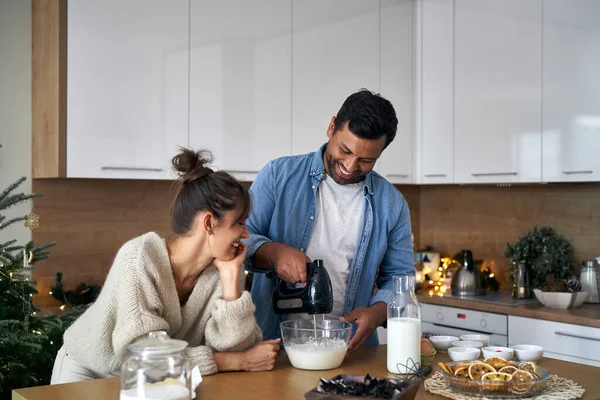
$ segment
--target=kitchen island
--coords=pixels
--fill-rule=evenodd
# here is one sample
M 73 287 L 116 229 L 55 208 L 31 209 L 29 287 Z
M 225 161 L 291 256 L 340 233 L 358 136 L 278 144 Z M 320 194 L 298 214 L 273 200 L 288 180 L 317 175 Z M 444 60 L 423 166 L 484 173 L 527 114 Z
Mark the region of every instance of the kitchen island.
M 267 372 L 246 372 L 222 373 L 205 377 L 197 390 L 197 400 L 278 400 L 282 399 L 289 400 L 304 399 L 304 393 L 315 387 L 320 377 L 328 379 L 339 374 L 363 375 L 367 373 L 373 376 L 386 377 L 394 377 L 386 370 L 386 345 L 375 347 L 363 347 L 346 359 L 339 369 L 324 371 L 306 371 L 293 368 L 285 356 L 280 356 L 273 371 Z M 13 391 L 13 400 L 48 400 L 71 399 L 102 400 L 119 400 L 119 380 L 114 378 L 77 383 L 21 389 Z M 586 391 L 583 399 L 600 399 L 600 368 L 551 359 L 543 359 L 539 364 L 554 374 L 573 380 L 583 386 Z M 441 400 L 446 398 L 426 392 L 422 385 L 416 397 L 419 400 Z M 438 353 L 434 362 L 434 372 L 438 370 L 436 363 L 449 361 L 447 353 Z M 433 372 L 427 376 L 433 376 Z

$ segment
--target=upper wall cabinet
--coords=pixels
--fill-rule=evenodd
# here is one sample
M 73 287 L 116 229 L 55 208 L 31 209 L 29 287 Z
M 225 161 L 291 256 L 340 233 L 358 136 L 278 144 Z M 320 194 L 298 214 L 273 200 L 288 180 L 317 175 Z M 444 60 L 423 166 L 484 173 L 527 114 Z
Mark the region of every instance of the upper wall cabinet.
M 336 115 L 342 104 L 349 95 L 364 87 L 375 91 L 379 91 L 379 0 L 294 0 L 293 5 L 292 86 L 292 154 L 301 154 L 314 151 L 327 141 L 326 132 L 332 117 Z
M 417 153 L 416 168 L 418 176 L 417 183 L 436 184 L 454 182 L 454 155 L 453 151 L 454 131 L 454 9 L 452 0 L 422 0 L 417 3 L 417 55 L 416 64 L 417 70 L 416 125 Z
M 542 20 L 542 0 L 455 0 L 455 116 L 454 149 L 455 183 L 536 182 L 541 182 L 541 155 L 542 151 L 541 130 L 541 117 Z
M 600 2 L 596 0 L 544 0 L 543 81 L 543 180 L 552 182 L 561 181 L 600 181 L 600 25 L 597 20 L 600 15 Z
M 68 2 L 66 82 L 58 82 L 66 85 L 66 161 L 68 177 L 165 179 L 170 177 L 169 161 L 179 145 L 188 145 L 188 40 L 189 0 L 129 0 L 124 2 L 119 0 L 75 0 Z
M 243 179 L 251 180 L 270 159 L 291 154 L 291 20 L 292 0 L 191 0 L 190 93 L 190 145 L 195 148 L 208 148 L 214 153 L 215 165 L 220 169 L 228 170 Z
M 414 142 L 414 39 L 414 0 L 383 0 L 381 4 L 380 21 L 380 93 L 393 104 L 398 118 L 398 127 L 395 140 L 384 150 L 374 169 L 393 183 L 415 183 L 414 170 L 415 151 Z

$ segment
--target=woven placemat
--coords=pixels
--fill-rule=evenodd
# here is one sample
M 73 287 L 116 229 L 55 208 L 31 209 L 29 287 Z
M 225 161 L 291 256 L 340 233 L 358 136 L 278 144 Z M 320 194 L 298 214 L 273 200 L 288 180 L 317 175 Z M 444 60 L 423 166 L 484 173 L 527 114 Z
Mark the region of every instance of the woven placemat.
M 551 374 L 546 392 L 542 394 L 528 399 L 543 400 L 573 400 L 581 398 L 585 394 L 585 389 L 580 385 L 570 380 Z M 444 396 L 451 399 L 458 400 L 498 400 L 486 397 L 478 397 L 470 396 L 453 392 L 446 384 L 443 376 L 438 370 L 432 377 L 425 380 L 424 385 L 425 389 L 432 393 Z

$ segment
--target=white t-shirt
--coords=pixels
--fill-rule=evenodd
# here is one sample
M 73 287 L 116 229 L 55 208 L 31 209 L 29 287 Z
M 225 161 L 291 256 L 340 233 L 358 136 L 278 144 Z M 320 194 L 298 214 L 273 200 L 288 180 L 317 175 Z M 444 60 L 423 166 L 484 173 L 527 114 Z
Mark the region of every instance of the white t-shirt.
M 307 256 L 312 260 L 322 259 L 332 282 L 334 305 L 332 315 L 338 317 L 343 315 L 346 290 L 348 276 L 356 248 L 360 220 L 364 203 L 364 182 L 354 184 L 342 185 L 337 184 L 331 177 L 327 176 L 318 186 L 316 196 L 316 213 L 313 231 L 306 252 Z

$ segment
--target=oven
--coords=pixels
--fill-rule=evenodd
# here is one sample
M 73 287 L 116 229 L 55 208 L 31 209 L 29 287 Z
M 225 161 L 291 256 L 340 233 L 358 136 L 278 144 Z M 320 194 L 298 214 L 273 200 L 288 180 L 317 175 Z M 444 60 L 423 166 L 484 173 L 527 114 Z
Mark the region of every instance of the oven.
M 504 314 L 489 313 L 480 311 L 421 303 L 421 329 L 424 334 L 446 335 L 450 335 L 459 337 L 466 334 L 485 334 L 490 336 L 490 345 L 503 346 L 508 346 L 508 316 Z

